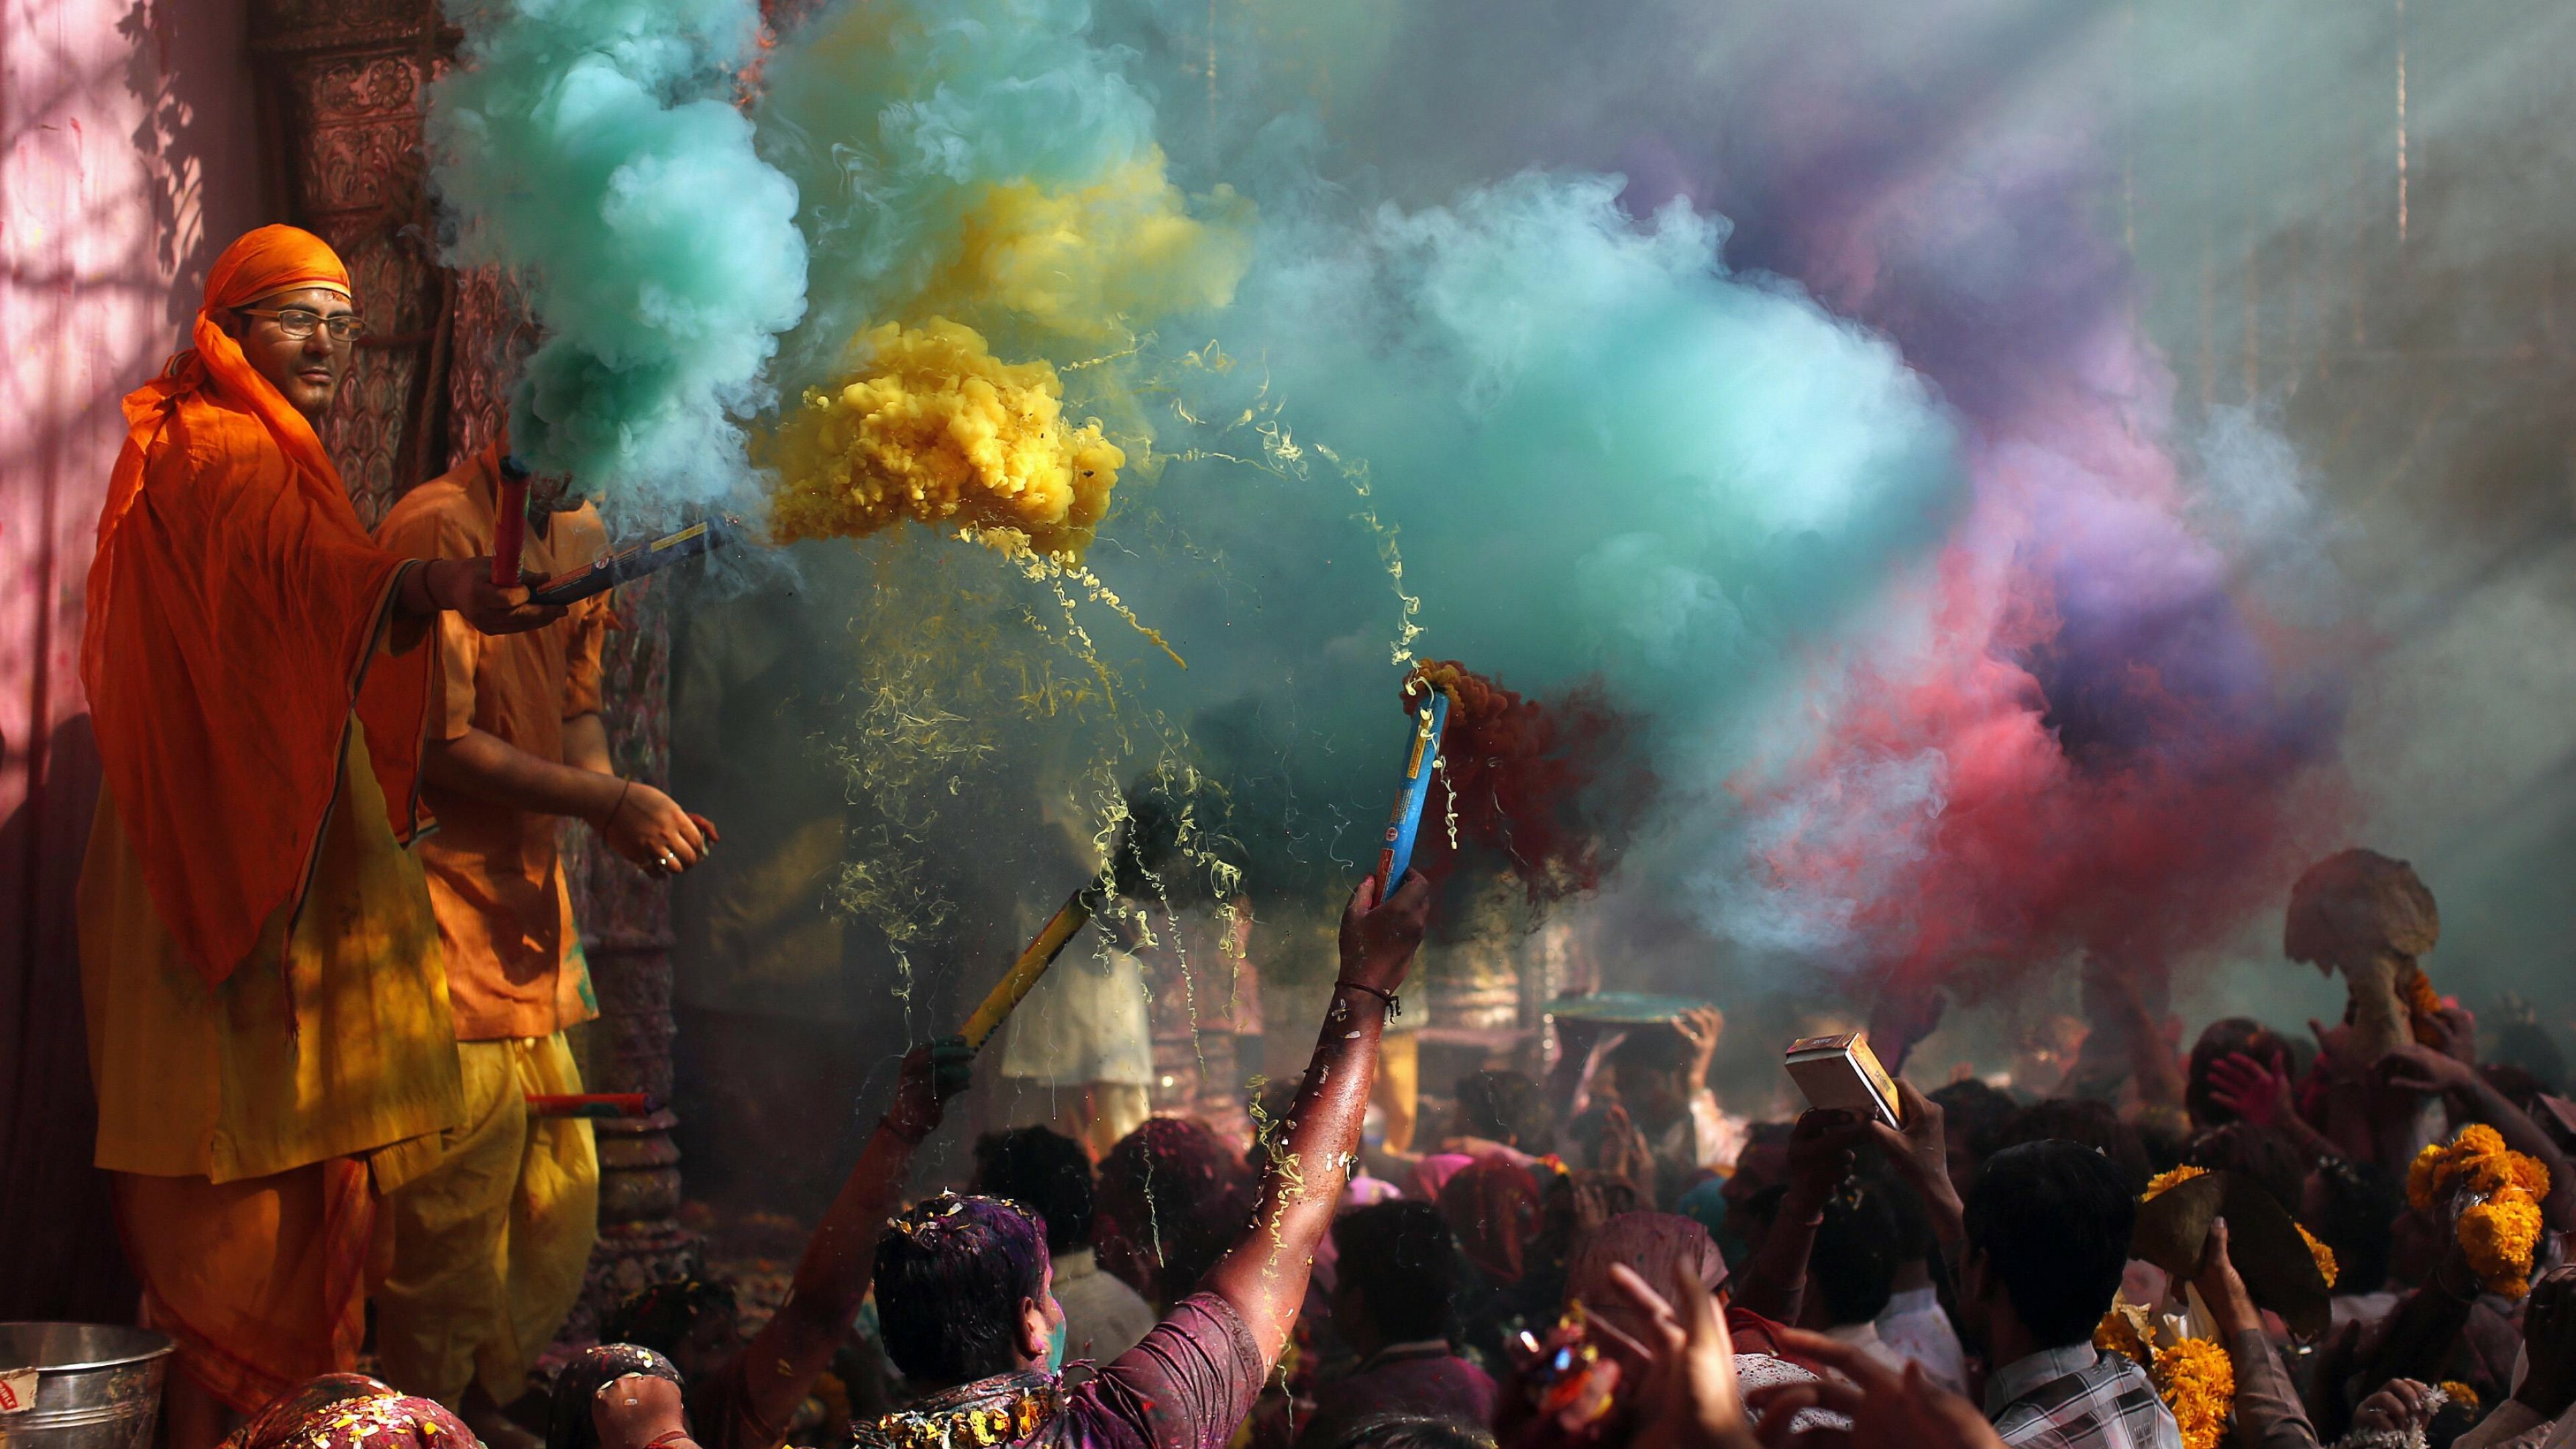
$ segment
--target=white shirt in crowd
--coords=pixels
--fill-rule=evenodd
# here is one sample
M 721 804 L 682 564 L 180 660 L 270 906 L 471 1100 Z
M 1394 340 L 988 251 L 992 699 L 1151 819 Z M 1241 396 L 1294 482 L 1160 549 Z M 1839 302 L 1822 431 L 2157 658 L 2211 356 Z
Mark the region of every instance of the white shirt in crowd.
M 1932 1286 L 1897 1291 L 1874 1324 L 1876 1338 L 1899 1358 L 1921 1364 L 1928 1378 L 1954 1393 L 1965 1393 L 1965 1356 L 1962 1344 Z

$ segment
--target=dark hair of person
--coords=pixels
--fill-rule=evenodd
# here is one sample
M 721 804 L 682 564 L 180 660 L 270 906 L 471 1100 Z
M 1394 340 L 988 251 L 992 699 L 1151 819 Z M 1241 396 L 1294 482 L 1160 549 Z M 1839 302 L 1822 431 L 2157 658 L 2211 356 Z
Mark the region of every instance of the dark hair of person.
M 599 1330 L 602 1343 L 638 1345 L 659 1355 L 678 1356 L 699 1319 L 712 1312 L 732 1316 L 737 1312 L 736 1294 L 729 1284 L 691 1278 L 651 1285 L 623 1300 L 603 1318 Z
M 1059 1255 L 1091 1246 L 1094 1212 L 1093 1166 L 1080 1144 L 1043 1126 L 1030 1126 L 1010 1131 L 984 1134 L 975 1145 L 976 1169 L 971 1189 L 977 1193 L 1010 1200 L 1033 1211 L 1046 1223 L 1049 1253 Z
M 1331 1232 L 1337 1255 L 1337 1281 L 1360 1289 L 1367 1318 L 1387 1342 L 1408 1342 L 1441 1337 L 1448 1331 L 1455 1284 L 1456 1246 L 1447 1222 L 1431 1203 L 1398 1199 L 1348 1211 L 1333 1221 Z
M 2319 1164 L 2314 1171 L 2322 1190 L 2322 1212 L 2305 1225 L 2334 1252 L 2339 1270 L 2334 1291 L 2339 1294 L 2366 1294 L 2378 1291 L 2388 1282 L 2395 1243 L 2395 1221 L 2407 1206 L 2396 1178 L 2374 1165 L 2337 1158 Z
M 1044 1299 L 1049 1261 L 1043 1223 L 1033 1212 L 998 1198 L 939 1193 L 896 1217 L 878 1242 L 874 1274 L 883 1345 L 888 1356 L 914 1385 L 936 1388 L 964 1383 L 1020 1368 L 1016 1335 L 1023 1301 Z
M 2150 1159 L 2137 1133 L 2120 1120 L 2115 1109 L 2106 1101 L 2052 1097 L 2019 1110 L 1999 1134 L 1996 1150 L 2050 1140 L 2072 1142 L 2094 1149 L 2122 1173 L 2132 1195 L 2142 1192 L 2152 1173 Z
M 1482 1070 L 1459 1079 L 1455 1087 L 1457 1103 L 1469 1134 L 1510 1145 L 1535 1156 L 1554 1151 L 1554 1137 L 1544 1093 L 1537 1083 L 1521 1072 L 1506 1070 Z
M 604 1342 L 579 1351 L 558 1371 L 549 1398 L 546 1449 L 596 1449 L 599 1444 L 593 1402 L 601 1387 L 628 1377 L 656 1377 L 686 1388 L 682 1375 L 662 1353 L 628 1342 Z
M 1966 1236 L 1971 1252 L 1981 1252 L 2021 1321 L 2042 1349 L 2087 1342 L 2119 1289 L 2138 1208 L 2126 1173 L 2093 1147 L 2066 1140 L 2045 1140 L 2006 1147 L 1984 1161 L 1964 1208 Z
M 1608 1053 L 1607 1062 L 1619 1073 L 1624 1093 L 1632 1072 L 1644 1076 L 1667 1076 L 1682 1073 L 1689 1061 L 1689 1046 L 1678 1031 L 1668 1026 L 1659 1024 L 1632 1028 L 1620 1043 Z
M 1188 1296 L 1244 1231 L 1255 1210 L 1254 1184 L 1243 1162 L 1202 1121 L 1152 1117 L 1114 1146 L 1100 1164 L 1096 1201 L 1095 1246 L 1115 1231 L 1139 1250 L 1138 1256 L 1157 1265 L 1153 1285 L 1129 1284 L 1164 1309 Z
M 1891 1297 L 1895 1273 L 1907 1250 L 1888 1187 L 1856 1180 L 1826 1202 L 1810 1256 L 1808 1273 L 1832 1327 L 1872 1321 L 1885 1309 Z
M 2247 1177 L 2261 1186 L 2284 1210 L 2296 1214 L 2308 1169 L 2298 1148 L 2285 1134 L 2240 1120 L 2195 1135 L 2184 1157 L 2188 1164 Z
M 2560 1095 L 2567 1077 L 2566 1059 L 2546 1026 L 2539 1022 L 2527 1006 L 2509 999 L 2504 1006 L 2500 1023 L 2480 1033 L 2489 1038 L 2484 1054 L 2492 1064 L 2517 1066 L 2537 1080 L 2546 1093 Z
M 1893 1218 L 1894 1262 L 1898 1265 L 1932 1258 L 1938 1250 L 1928 1211 L 1915 1191 L 1901 1180 L 1883 1158 L 1864 1159 L 1860 1179 L 1886 1205 Z
M 1330 1449 L 1496 1449 L 1496 1439 L 1488 1429 L 1467 1421 L 1399 1411 L 1376 1414 L 1359 1421 L 1332 1442 Z
M 2202 1032 L 2191 1050 L 2186 1074 L 2185 1107 L 2194 1125 L 2212 1127 L 2240 1120 L 2235 1112 L 2212 1101 L 2210 1071 L 2216 1062 L 2239 1052 L 2277 1071 L 2291 1070 L 2296 1063 L 2285 1041 L 2260 1022 L 2248 1017 L 2231 1017 L 2214 1021 Z
M 2010 1094 L 1979 1078 L 1967 1077 L 1945 1084 L 1929 1094 L 1931 1100 L 1943 1108 L 1946 1122 L 1958 1129 L 1972 1159 L 1981 1160 L 1998 1148 L 2003 1130 L 2021 1108 Z

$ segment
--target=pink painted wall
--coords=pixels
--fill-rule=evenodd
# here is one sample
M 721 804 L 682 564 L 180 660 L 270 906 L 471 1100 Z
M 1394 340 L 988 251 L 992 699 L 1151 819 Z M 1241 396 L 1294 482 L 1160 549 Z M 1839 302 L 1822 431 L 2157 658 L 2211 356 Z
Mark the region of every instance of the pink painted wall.
M 77 673 L 83 587 L 105 482 L 124 432 L 118 401 L 176 350 L 212 259 L 232 236 L 262 220 L 252 95 L 244 54 L 245 0 L 0 0 L 0 446 L 0 1184 L 0 1319 L 63 1316 L 130 1318 L 132 1306 L 97 1175 L 89 1169 L 90 1102 L 69 907 L 96 792 L 96 770 Z

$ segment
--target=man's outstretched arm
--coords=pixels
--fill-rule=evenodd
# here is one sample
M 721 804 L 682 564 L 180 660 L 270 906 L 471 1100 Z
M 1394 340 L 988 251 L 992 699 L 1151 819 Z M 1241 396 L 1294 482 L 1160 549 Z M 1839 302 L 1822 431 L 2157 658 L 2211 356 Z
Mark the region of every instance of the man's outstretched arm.
M 1385 903 L 1377 902 L 1374 879 L 1363 879 L 1348 904 L 1340 928 L 1340 966 L 1315 1051 L 1281 1141 L 1270 1147 L 1256 1222 L 1206 1277 L 1206 1287 L 1221 1296 L 1249 1329 L 1267 1367 L 1275 1364 L 1303 1301 L 1315 1251 L 1327 1231 L 1360 1136 L 1384 1022 L 1425 930 L 1430 886 L 1419 872 L 1409 872 Z
M 769 1449 L 783 1438 L 792 1415 L 829 1364 L 870 1289 L 876 1245 L 901 1198 L 916 1147 L 940 1124 L 944 1101 L 968 1085 L 974 1052 L 955 1035 L 914 1047 L 904 1058 L 895 1104 L 878 1125 L 801 1258 L 786 1302 L 740 1354 L 740 1401 L 728 1407 L 726 1424 L 697 1426 L 708 1449 Z

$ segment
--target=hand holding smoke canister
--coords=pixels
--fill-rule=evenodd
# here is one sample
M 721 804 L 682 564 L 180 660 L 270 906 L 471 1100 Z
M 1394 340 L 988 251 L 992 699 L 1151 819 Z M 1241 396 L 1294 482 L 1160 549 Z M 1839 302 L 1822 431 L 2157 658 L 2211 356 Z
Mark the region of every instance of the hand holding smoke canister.
M 1424 685 L 1427 700 L 1416 708 L 1416 727 L 1408 750 L 1402 783 L 1390 818 L 1376 874 L 1378 896 L 1382 901 L 1409 868 L 1438 755 L 1438 749 L 1449 715 L 1449 698 L 1442 690 Z

